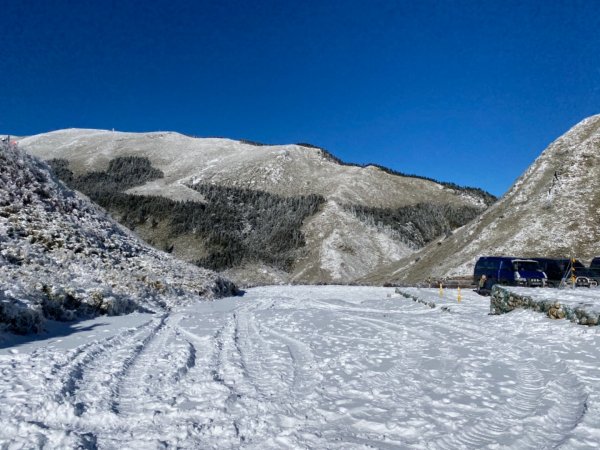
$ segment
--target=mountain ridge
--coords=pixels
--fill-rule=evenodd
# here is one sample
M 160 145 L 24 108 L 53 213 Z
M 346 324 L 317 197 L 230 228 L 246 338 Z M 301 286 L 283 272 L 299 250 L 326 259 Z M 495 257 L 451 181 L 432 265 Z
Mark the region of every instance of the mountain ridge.
M 424 179 L 390 173 L 373 166 L 361 167 L 339 164 L 321 149 L 297 145 L 276 146 L 256 145 L 228 139 L 208 138 L 190 138 L 173 132 L 125 133 L 100 130 L 62 130 L 21 139 L 19 144 L 28 151 L 47 160 L 60 158 L 68 160 L 70 169 L 77 175 L 106 170 L 115 157 L 147 158 L 153 167 L 163 172 L 164 176 L 127 189 L 125 193 L 129 195 L 165 197 L 175 201 L 206 202 L 206 197 L 195 186 L 218 186 L 222 189 L 249 190 L 284 197 L 318 195 L 326 200 L 321 209 L 313 216 L 304 220 L 301 231 L 306 244 L 298 254 L 289 275 L 282 279 L 279 273 L 273 280 L 284 282 L 312 283 L 351 282 L 380 264 L 394 261 L 415 251 L 421 244 L 419 238 L 414 242 L 398 242 L 393 231 L 364 220 L 345 207 L 353 205 L 394 210 L 408 206 L 429 205 L 441 208 L 446 205 L 480 211 L 488 206 L 490 196 L 475 191 L 461 190 Z M 189 233 L 182 242 L 164 242 L 175 254 L 187 258 L 202 258 L 203 243 Z M 156 231 L 143 226 L 137 229 L 146 239 L 155 240 Z M 240 271 L 239 278 L 251 279 L 248 273 L 258 273 L 251 267 Z M 440 215 L 442 229 L 447 230 L 449 226 Z M 196 247 L 201 252 L 194 256 L 188 251 Z
M 489 205 L 497 198 L 480 188 L 459 185 L 453 182 L 441 181 L 422 175 L 404 173 L 376 163 L 359 164 L 342 160 L 324 148 L 309 143 L 287 144 L 265 144 L 244 140 L 240 140 L 218 137 L 199 137 L 171 131 L 135 132 L 127 132 L 93 129 L 68 128 L 30 136 L 18 138 L 24 149 L 30 146 L 33 152 L 44 153 L 44 157 L 51 159 L 51 155 L 65 154 L 64 148 L 71 146 L 77 147 L 75 140 L 101 136 L 105 139 L 113 138 L 115 141 L 136 140 L 136 138 L 160 139 L 171 138 L 201 142 L 223 148 L 229 145 L 234 146 L 241 150 L 261 147 L 281 152 L 306 149 L 319 151 L 318 155 L 329 161 L 342 167 L 371 170 L 380 170 L 389 175 L 428 181 L 442 186 L 450 190 L 472 192 L 475 197 L 481 197 L 487 199 Z M 88 171 L 92 168 L 103 170 L 108 164 L 108 160 L 100 154 L 84 167 L 80 163 L 80 158 L 72 157 L 70 158 L 74 172 Z M 40 148 L 40 144 L 30 145 L 42 137 L 50 140 L 57 136 L 55 150 Z M 125 147 L 125 151 L 139 152 L 144 153 L 144 149 L 129 148 Z M 60 137 L 63 135 L 71 135 L 72 142 L 64 142 L 70 136 Z M 160 160 L 152 161 L 160 169 Z M 110 152 L 110 150 L 102 149 L 102 153 Z

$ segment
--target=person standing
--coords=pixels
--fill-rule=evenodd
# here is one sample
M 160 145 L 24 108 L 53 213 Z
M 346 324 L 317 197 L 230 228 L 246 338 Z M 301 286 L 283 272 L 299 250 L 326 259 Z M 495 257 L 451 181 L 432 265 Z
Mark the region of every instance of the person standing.
M 479 294 L 483 294 L 485 290 L 486 287 L 487 277 L 484 273 L 479 280 L 478 288 L 478 292 Z

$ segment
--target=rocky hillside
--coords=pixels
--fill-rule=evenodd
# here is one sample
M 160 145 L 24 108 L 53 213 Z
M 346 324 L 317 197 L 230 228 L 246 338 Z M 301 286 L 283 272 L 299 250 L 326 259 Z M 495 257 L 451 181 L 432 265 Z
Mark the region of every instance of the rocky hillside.
M 370 273 L 375 267 L 392 262 L 411 254 L 436 237 L 466 223 L 487 207 L 495 198 L 482 191 L 394 173 L 375 166 L 360 167 L 344 164 L 324 150 L 307 145 L 268 146 L 223 139 L 198 139 L 175 133 L 124 133 L 95 130 L 76 130 L 70 129 L 20 139 L 20 145 L 28 151 L 63 167 L 63 176 L 70 177 L 78 188 L 110 210 L 112 214 L 149 242 L 186 260 L 224 271 L 235 279 L 248 284 L 282 282 L 350 282 Z M 148 162 L 151 168 L 160 171 L 160 176 L 130 180 L 109 192 L 103 187 L 102 199 L 94 194 L 98 189 L 90 190 L 88 181 L 110 177 L 118 158 L 134 157 Z
M 104 211 L 58 181 L 46 164 L 18 149 L 16 145 L 2 142 L 0 146 L 0 329 L 23 333 L 40 330 L 45 319 L 69 320 L 100 314 L 118 314 L 138 310 L 162 310 L 175 304 L 203 297 L 220 296 L 236 292 L 233 284 L 215 273 L 187 264 L 154 249 L 142 242 L 131 232 L 113 221 Z
M 452 236 L 437 239 L 419 252 L 395 264 L 380 268 L 375 275 L 368 277 L 372 282 L 402 281 L 418 281 L 430 276 L 469 276 L 478 257 L 484 255 L 546 256 L 559 257 L 575 256 L 585 261 L 600 254 L 600 114 L 584 120 L 554 142 L 544 151 L 501 199 L 475 220 L 455 232 Z

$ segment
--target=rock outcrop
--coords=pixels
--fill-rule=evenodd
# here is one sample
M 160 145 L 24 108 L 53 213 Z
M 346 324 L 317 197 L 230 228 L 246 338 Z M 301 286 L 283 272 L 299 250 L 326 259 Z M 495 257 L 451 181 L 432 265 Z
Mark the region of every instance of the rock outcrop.
M 544 313 L 551 319 L 566 319 L 578 324 L 583 325 L 594 326 L 598 325 L 600 313 L 596 304 L 583 301 L 577 302 L 561 300 L 560 290 L 554 290 L 556 293 L 556 298 L 540 298 L 533 294 L 527 294 L 520 292 L 516 292 L 512 289 L 496 285 L 492 290 L 490 300 L 490 310 L 491 314 L 502 314 L 510 312 L 516 309 L 530 309 L 534 311 Z

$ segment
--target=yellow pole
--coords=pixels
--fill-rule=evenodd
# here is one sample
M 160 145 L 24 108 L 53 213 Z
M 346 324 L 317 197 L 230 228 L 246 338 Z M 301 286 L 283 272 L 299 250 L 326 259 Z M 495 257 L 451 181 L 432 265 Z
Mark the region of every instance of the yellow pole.
M 575 269 L 574 265 L 575 261 L 575 258 L 572 258 L 571 261 L 571 275 L 572 287 L 575 288 L 576 280 Z
M 439 288 L 439 296 L 442 297 L 444 296 L 443 285 L 440 281 Z
M 460 303 L 462 298 L 461 292 L 461 288 L 459 287 L 458 286 L 457 293 L 458 291 L 457 297 L 458 303 Z

